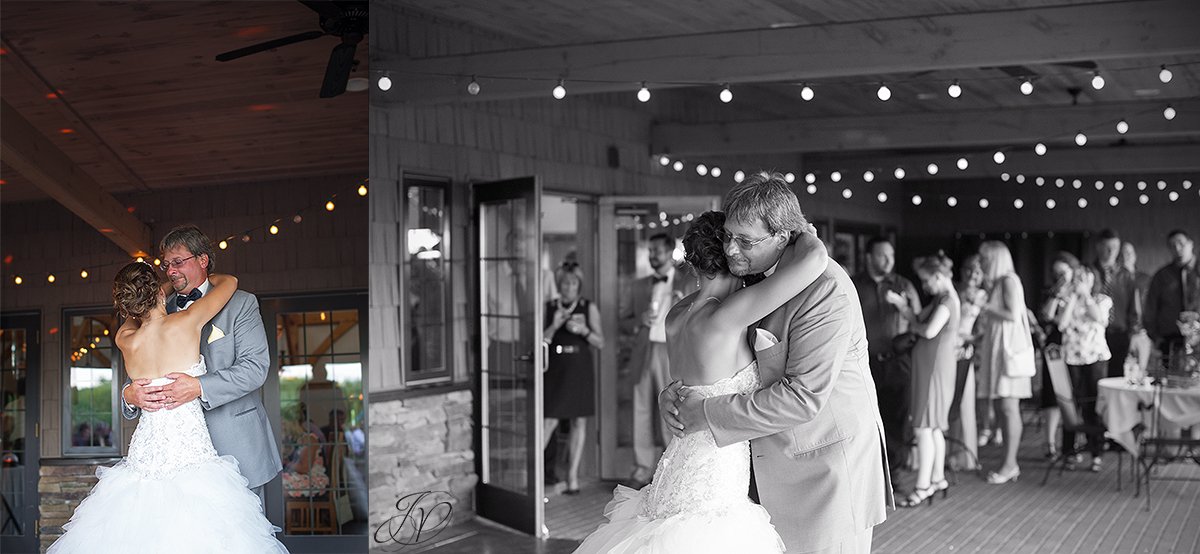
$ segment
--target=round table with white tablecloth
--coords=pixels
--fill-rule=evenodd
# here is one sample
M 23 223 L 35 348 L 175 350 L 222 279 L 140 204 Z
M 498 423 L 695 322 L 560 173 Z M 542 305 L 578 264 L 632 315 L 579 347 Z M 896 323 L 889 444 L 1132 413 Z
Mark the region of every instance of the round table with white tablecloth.
M 1104 378 L 1099 381 L 1096 409 L 1106 427 L 1109 436 L 1134 456 L 1138 455 L 1138 441 L 1134 430 L 1139 423 L 1150 429 L 1153 411 L 1149 409 L 1139 409 L 1139 405 L 1148 408 L 1154 404 L 1155 386 L 1130 384 L 1122 377 Z M 1200 387 L 1187 388 L 1163 388 L 1161 399 L 1162 422 L 1160 435 L 1177 435 L 1177 429 L 1200 425 Z

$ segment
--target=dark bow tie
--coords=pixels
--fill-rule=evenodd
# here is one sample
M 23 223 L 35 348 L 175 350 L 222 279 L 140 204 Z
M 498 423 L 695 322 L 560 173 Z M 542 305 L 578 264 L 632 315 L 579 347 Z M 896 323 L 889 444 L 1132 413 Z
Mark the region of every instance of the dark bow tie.
M 765 274 L 759 273 L 754 274 L 748 274 L 743 277 L 744 285 L 747 286 L 751 286 L 760 282 L 766 278 Z
M 657 275 L 652 276 L 654 284 L 661 283 L 665 283 L 669 280 L 667 276 Z
M 176 294 L 176 303 L 179 308 L 184 308 L 187 304 L 189 302 L 195 301 L 201 298 L 203 294 L 199 288 L 195 288 L 189 293 L 185 295 L 181 294 Z

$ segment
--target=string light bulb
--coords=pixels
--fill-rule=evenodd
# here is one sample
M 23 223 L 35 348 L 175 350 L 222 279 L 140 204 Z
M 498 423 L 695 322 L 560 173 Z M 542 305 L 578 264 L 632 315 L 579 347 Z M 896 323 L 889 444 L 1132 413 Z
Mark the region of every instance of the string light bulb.
M 678 172 L 682 171 L 682 170 L 684 166 L 683 162 L 678 160 L 674 162 L 673 166 L 672 166 L 674 170 Z
M 1171 81 L 1173 76 L 1172 72 L 1168 69 L 1166 65 L 1160 66 L 1159 79 L 1163 84 L 1167 84 Z
M 814 184 L 809 184 L 806 189 L 809 194 L 812 195 L 816 193 L 817 191 L 817 186 Z
M 885 84 L 881 83 L 877 91 L 877 97 L 882 101 L 887 101 L 891 98 L 892 94 L 889 88 Z
M 813 100 L 815 96 L 813 89 L 809 85 L 805 84 L 802 87 L 800 95 L 802 99 L 807 102 Z
M 864 182 L 871 183 L 874 179 L 874 173 L 869 170 L 864 172 L 863 177 Z
M 475 76 L 472 76 L 471 80 L 467 87 L 468 93 L 473 96 L 477 96 L 481 89 L 480 85 L 477 81 Z
M 947 200 L 947 205 L 951 207 L 955 207 L 956 206 L 958 202 L 956 197 L 952 196 L 949 196 Z
M 1103 190 L 1105 185 L 1103 181 L 1101 180 L 1096 180 L 1094 184 L 1096 190 L 1098 191 Z
M 929 163 L 926 169 L 929 175 L 933 175 L 937 174 L 939 169 L 936 163 Z
M 670 165 L 670 161 L 669 157 L 665 156 L 660 156 L 658 162 L 659 160 L 660 165 L 665 167 L 669 165 Z
M 1045 184 L 1045 180 L 1042 176 L 1038 176 L 1035 180 L 1035 184 L 1040 187 L 1044 185 Z
M 810 172 L 805 175 L 805 182 L 809 184 L 814 184 L 816 180 L 816 176 L 814 173 Z
M 1019 184 L 1024 184 L 1026 177 L 1022 174 L 1017 174 L 1015 177 L 1015 181 Z
M 637 93 L 637 98 L 640 102 L 644 103 L 649 101 L 651 97 L 651 92 L 646 86 L 644 81 L 641 83 L 641 87 Z
M 562 100 L 566 95 L 566 90 L 564 84 L 564 80 L 559 79 L 556 86 L 552 89 L 552 94 L 555 99 Z
M 979 207 L 983 209 L 985 209 L 989 207 L 990 203 L 987 198 L 981 198 L 978 203 Z
M 1016 198 L 1018 199 L 1014 199 L 1013 204 L 1014 208 L 1019 210 L 1023 208 L 1024 204 L 1024 201 L 1020 198 Z
M 385 74 L 377 80 L 377 85 L 381 91 L 387 91 L 391 89 L 392 83 L 389 73 L 385 72 Z
M 1095 71 L 1092 78 L 1091 82 L 1091 86 L 1096 90 L 1100 90 L 1104 87 L 1105 83 L 1104 79 L 1101 75 L 1099 71 Z
M 357 190 L 358 195 L 361 196 L 366 196 L 368 193 L 368 189 L 366 185 L 361 183 Z
M 1032 82 L 1028 77 L 1022 81 L 1019 88 L 1021 93 L 1027 96 L 1032 94 L 1034 87 Z
M 248 243 L 251 241 L 251 237 L 249 234 L 246 234 L 242 235 L 241 239 L 243 243 Z
M 1119 134 L 1126 134 L 1129 129 L 1129 124 L 1123 119 L 1116 124 L 1116 129 Z
M 325 204 L 325 209 L 330 212 L 334 211 L 335 207 L 334 201 L 330 200 Z
M 1065 185 L 1065 181 L 1061 178 L 1057 178 L 1055 181 L 1055 185 L 1057 188 L 1061 188 Z
M 1119 204 L 1119 200 L 1117 196 L 1113 195 L 1115 196 L 1110 196 L 1109 201 L 1110 206 L 1115 207 Z
M 912 204 L 915 206 L 919 206 L 922 202 L 922 198 L 920 195 L 914 194 L 911 200 Z
M 301 223 L 302 221 L 302 216 L 299 214 L 297 214 L 293 216 L 292 221 L 297 224 Z
M 1007 172 L 1003 172 L 1000 176 L 1000 177 L 1003 182 L 1007 182 L 1009 181 L 1011 177 L 1009 173 Z
M 1118 191 L 1118 192 L 1123 190 L 1124 186 L 1124 182 L 1119 180 L 1113 183 L 1114 190 Z
M 273 224 L 269 228 L 269 233 L 272 235 L 276 235 L 278 234 L 279 230 L 278 226 Z
M 1081 189 L 1082 185 L 1082 181 L 1079 179 L 1073 179 L 1072 184 L 1073 188 L 1078 189 L 1076 190 Z
M 740 183 L 744 181 L 745 177 L 745 173 L 741 170 L 735 171 L 734 178 L 735 183 Z
M 1192 181 L 1190 180 L 1183 180 L 1181 184 L 1183 189 L 1188 190 L 1192 187 Z
M 48 274 L 47 278 L 47 282 L 49 283 L 53 283 L 57 280 L 56 279 L 55 275 L 51 273 L 52 274 Z
M 961 157 L 957 160 L 956 165 L 959 170 L 965 170 L 968 168 L 969 164 L 968 160 L 964 157 Z
M 901 167 L 897 167 L 893 172 L 894 176 L 897 180 L 901 180 L 905 178 L 906 174 L 905 170 Z
M 1179 195 L 1177 191 L 1170 191 L 1168 195 L 1169 200 L 1173 202 L 1177 201 L 1179 197 Z
M 1149 196 L 1145 194 L 1141 194 L 1139 197 L 1139 203 L 1143 205 L 1147 204 L 1149 201 Z
M 733 94 L 728 84 L 724 84 L 723 88 L 719 94 L 719 98 L 722 103 L 730 103 L 733 98 Z
M 1088 203 L 1086 198 L 1079 198 L 1077 202 L 1078 207 L 1082 209 L 1087 207 Z
M 1056 201 L 1052 198 L 1046 200 L 1045 205 L 1047 209 L 1054 209 L 1056 206 Z
M 877 200 L 881 203 L 885 203 L 888 199 L 888 195 L 884 192 L 880 192 L 877 196 Z
M 221 240 L 218 244 L 219 249 L 224 250 L 228 249 L 228 242 L 225 240 Z
M 86 269 L 82 269 L 80 273 L 80 278 L 84 279 L 88 278 L 89 274 L 89 273 Z
M 1039 156 L 1044 156 L 1047 152 L 1047 148 L 1045 144 L 1040 142 L 1035 145 L 1034 149 L 1035 153 Z
M 710 169 L 710 175 L 715 178 L 719 178 L 722 173 L 722 171 L 719 167 L 715 166 Z
M 843 189 L 842 194 L 843 198 L 847 199 L 851 198 L 853 193 L 851 189 L 850 188 L 847 188 Z
M 1174 119 L 1177 114 L 1175 109 L 1170 104 L 1164 109 L 1163 114 L 1164 118 L 1169 121 Z
M 960 97 L 962 93 L 962 89 L 957 79 L 949 85 L 947 91 L 950 97 L 956 99 Z
M 1005 154 L 1001 151 L 996 151 L 993 156 L 993 161 L 997 164 L 1002 164 L 1005 160 Z
M 706 165 L 702 164 L 698 164 L 696 167 L 696 171 L 700 176 L 704 176 L 708 174 L 708 169 Z
M 839 171 L 835 171 L 830 174 L 831 181 L 835 183 L 840 182 L 842 177 L 841 173 Z
M 796 177 L 795 178 L 795 174 L 791 172 L 787 172 L 784 176 L 784 180 L 789 184 L 794 182 Z
M 1159 191 L 1165 190 L 1167 185 L 1165 181 L 1161 180 L 1158 180 L 1156 184 L 1157 187 Z
M 1087 144 L 1087 137 L 1082 131 L 1078 131 L 1074 138 L 1075 143 L 1081 147 Z

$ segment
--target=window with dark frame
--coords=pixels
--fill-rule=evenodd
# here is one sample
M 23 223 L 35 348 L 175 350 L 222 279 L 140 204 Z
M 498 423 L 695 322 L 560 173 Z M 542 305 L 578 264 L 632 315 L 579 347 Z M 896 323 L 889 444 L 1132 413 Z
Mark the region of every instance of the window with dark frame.
M 73 457 L 97 457 L 120 456 L 119 399 L 117 395 L 122 381 L 120 353 L 113 341 L 120 323 L 110 308 L 64 309 L 62 320 L 66 329 L 63 339 L 64 394 L 62 427 L 63 455 Z
M 399 318 L 402 326 L 401 349 L 401 381 L 403 387 L 450 382 L 453 377 L 450 347 L 450 315 L 449 290 L 451 285 L 448 258 L 449 213 L 448 206 L 449 180 L 405 175 L 401 197 L 401 273 L 400 277 L 401 297 Z

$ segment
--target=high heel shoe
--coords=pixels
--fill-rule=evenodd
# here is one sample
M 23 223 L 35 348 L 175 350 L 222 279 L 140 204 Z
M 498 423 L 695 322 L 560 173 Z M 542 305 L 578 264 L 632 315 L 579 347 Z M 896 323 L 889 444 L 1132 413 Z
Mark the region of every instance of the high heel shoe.
M 988 474 L 987 481 L 990 484 L 1002 484 L 1010 482 L 1015 482 L 1019 479 L 1020 472 L 1019 468 L 1015 468 L 1013 471 L 1007 474 L 1002 474 L 998 472 L 992 472 Z
M 897 504 L 901 507 L 915 507 L 928 500 L 930 507 L 933 503 L 933 496 L 939 489 L 935 484 L 923 488 L 917 487 L 909 495 Z
M 944 499 L 948 497 L 948 492 L 949 484 L 946 479 L 941 479 L 943 480 L 931 484 L 936 490 L 942 492 L 942 498 Z

